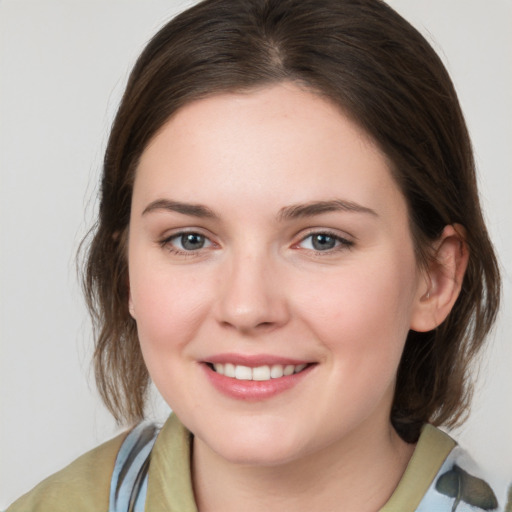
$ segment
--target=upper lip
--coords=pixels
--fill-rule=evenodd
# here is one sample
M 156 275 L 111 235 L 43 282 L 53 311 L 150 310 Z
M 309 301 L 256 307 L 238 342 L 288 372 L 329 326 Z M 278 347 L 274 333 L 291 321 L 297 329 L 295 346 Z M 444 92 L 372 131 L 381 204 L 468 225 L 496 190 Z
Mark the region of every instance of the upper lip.
M 285 357 L 267 354 L 261 354 L 251 355 L 245 354 L 226 353 L 222 354 L 216 354 L 206 358 L 203 362 L 217 364 L 221 364 L 230 363 L 234 365 L 240 365 L 250 367 L 257 367 L 266 365 L 270 366 L 275 365 L 298 365 L 311 363 L 312 361 Z

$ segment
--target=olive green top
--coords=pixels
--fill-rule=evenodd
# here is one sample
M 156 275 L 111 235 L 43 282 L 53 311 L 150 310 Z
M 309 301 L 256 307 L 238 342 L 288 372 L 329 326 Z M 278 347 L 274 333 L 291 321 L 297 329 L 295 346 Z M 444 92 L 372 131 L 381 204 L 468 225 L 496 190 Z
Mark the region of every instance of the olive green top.
M 116 457 L 126 434 L 122 434 L 84 454 L 62 470 L 45 479 L 32 490 L 20 498 L 8 508 L 6 512 L 108 512 L 108 507 L 111 475 L 113 471 Z
M 6 512 L 108 512 L 110 483 L 116 457 L 125 435 L 121 435 L 87 453 L 59 472 L 49 477 L 13 504 Z M 192 486 L 190 462 L 191 444 L 192 437 L 175 415 L 171 415 L 159 433 L 151 455 L 146 504 L 145 510 L 149 512 L 197 512 Z M 381 512 L 411 512 L 415 511 L 448 455 L 455 446 L 455 442 L 447 435 L 430 425 L 425 425 L 412 457 L 400 482 L 393 494 Z

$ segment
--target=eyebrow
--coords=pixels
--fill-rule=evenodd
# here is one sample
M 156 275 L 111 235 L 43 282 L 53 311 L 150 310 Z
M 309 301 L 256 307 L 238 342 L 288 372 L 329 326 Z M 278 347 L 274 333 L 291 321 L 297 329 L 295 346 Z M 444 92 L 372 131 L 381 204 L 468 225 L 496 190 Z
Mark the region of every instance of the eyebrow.
M 288 220 L 319 215 L 325 213 L 340 211 L 362 213 L 378 217 L 378 215 L 376 211 L 372 209 L 351 201 L 336 199 L 337 200 L 321 201 L 315 201 L 302 204 L 293 205 L 282 208 L 279 212 L 278 216 L 279 220 Z
M 279 221 L 284 221 L 313 216 L 331 212 L 342 211 L 368 214 L 378 217 L 377 212 L 372 209 L 351 201 L 336 199 L 338 200 L 320 201 L 314 201 L 306 203 L 287 206 L 280 209 L 277 217 Z M 155 211 L 161 210 L 180 213 L 186 215 L 201 218 L 218 219 L 218 216 L 209 208 L 201 204 L 187 203 L 165 199 L 159 199 L 150 203 L 143 211 L 142 215 Z
M 198 204 L 186 203 L 165 199 L 159 199 L 152 202 L 146 207 L 142 213 L 144 215 L 150 212 L 161 210 L 180 213 L 186 215 L 201 218 L 207 218 L 214 219 L 219 218 L 212 210 L 205 206 Z

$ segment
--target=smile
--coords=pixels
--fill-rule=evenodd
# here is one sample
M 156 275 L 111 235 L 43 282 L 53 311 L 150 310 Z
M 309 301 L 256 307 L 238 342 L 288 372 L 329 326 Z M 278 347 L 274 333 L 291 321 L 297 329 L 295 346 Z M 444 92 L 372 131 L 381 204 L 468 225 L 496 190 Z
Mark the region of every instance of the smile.
M 304 364 L 294 365 L 290 364 L 286 365 L 277 364 L 271 365 L 264 365 L 256 367 L 252 367 L 241 365 L 237 365 L 230 363 L 215 363 L 210 366 L 215 372 L 221 375 L 238 380 L 247 381 L 268 381 L 272 379 L 276 379 L 302 372 L 308 365 Z
M 251 356 L 236 354 L 219 354 L 202 361 L 201 366 L 206 377 L 216 390 L 228 397 L 251 402 L 266 400 L 292 389 L 307 378 L 315 369 L 319 365 L 315 362 L 309 362 L 302 360 L 296 360 L 268 355 Z

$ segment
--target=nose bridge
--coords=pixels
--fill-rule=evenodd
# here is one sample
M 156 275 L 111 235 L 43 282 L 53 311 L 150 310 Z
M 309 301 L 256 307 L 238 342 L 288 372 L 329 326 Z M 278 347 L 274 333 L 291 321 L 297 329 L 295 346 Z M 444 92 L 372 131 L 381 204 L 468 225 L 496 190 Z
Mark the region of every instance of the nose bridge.
M 237 250 L 233 250 L 225 264 L 224 271 L 220 277 L 222 281 L 221 287 L 222 291 L 218 304 L 219 321 L 225 325 L 230 325 L 238 330 L 247 332 L 256 329 L 267 329 L 281 325 L 286 321 L 288 315 L 285 292 L 280 282 L 277 258 L 264 248 L 251 246 L 246 246 Z

